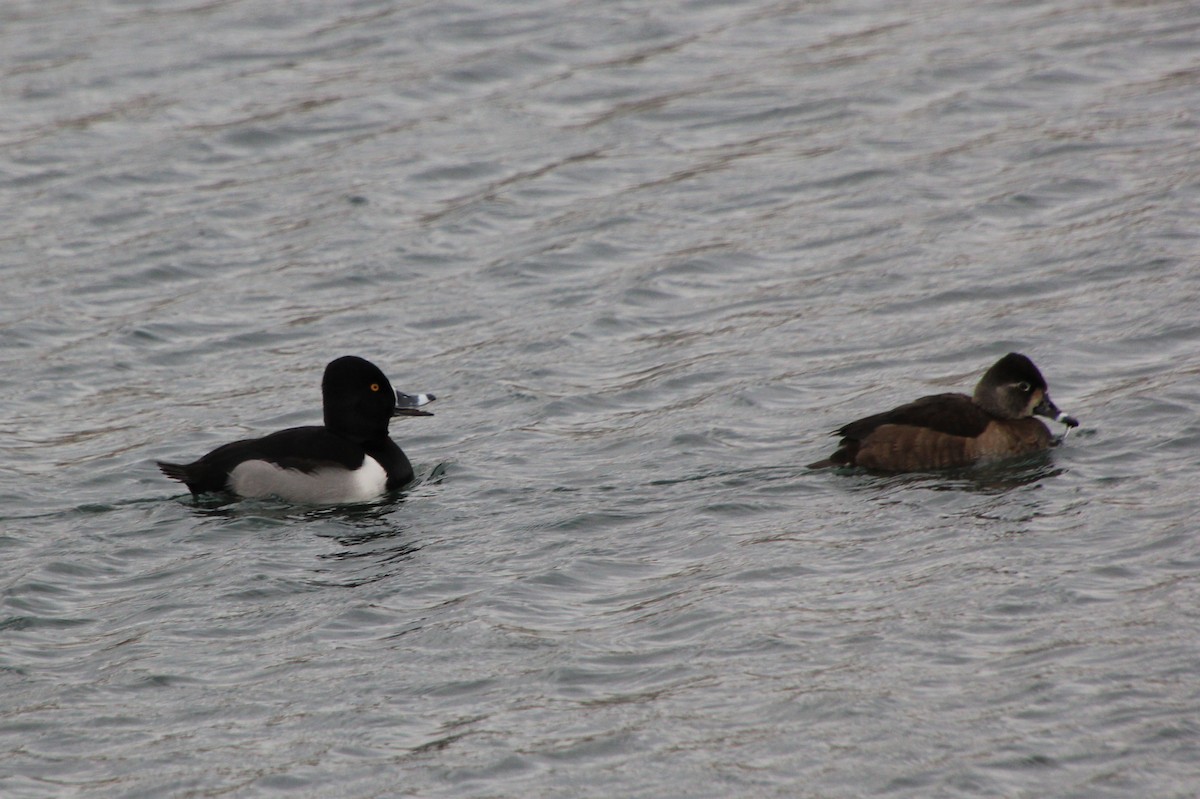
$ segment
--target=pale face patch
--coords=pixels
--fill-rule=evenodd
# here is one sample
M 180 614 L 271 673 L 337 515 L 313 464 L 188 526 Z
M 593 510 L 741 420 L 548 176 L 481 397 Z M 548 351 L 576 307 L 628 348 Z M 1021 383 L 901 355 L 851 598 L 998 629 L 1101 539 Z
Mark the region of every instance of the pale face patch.
M 310 473 L 289 469 L 261 460 L 244 461 L 230 471 L 229 489 L 244 498 L 260 498 L 275 497 L 290 502 L 309 504 L 339 504 L 371 501 L 381 496 L 386 489 L 387 475 L 381 464 L 369 456 L 365 456 L 362 466 L 353 471 L 333 466 Z
M 1032 394 L 1023 411 L 1022 417 L 1034 416 L 1034 410 L 1043 400 L 1045 393 L 1042 389 L 1035 389 Z

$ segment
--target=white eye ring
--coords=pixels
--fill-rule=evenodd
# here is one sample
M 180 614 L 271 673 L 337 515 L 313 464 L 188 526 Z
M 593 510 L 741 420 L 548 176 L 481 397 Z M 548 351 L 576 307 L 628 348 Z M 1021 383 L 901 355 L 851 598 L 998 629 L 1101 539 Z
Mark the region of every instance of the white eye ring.
M 1023 381 L 1017 384 L 1017 388 L 1021 391 L 1025 393 L 1030 393 L 1032 386 L 1027 382 Z

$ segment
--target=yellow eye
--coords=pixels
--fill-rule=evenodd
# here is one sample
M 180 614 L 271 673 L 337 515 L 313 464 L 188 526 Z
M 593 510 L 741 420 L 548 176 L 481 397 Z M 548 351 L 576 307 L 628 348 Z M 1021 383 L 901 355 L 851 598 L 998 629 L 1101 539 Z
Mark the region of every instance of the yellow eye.
M 373 392 L 378 392 L 380 389 L 380 385 L 377 383 L 372 383 L 370 386 L 370 390 Z

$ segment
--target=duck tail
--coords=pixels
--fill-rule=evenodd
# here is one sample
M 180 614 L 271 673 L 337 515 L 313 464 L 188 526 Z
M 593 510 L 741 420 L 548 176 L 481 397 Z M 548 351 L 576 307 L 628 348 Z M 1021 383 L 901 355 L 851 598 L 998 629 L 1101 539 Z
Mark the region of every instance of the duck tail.
M 844 439 L 841 446 L 828 458 L 809 464 L 806 468 L 819 469 L 835 467 L 855 466 L 858 452 L 858 442 L 852 440 Z
M 188 483 L 190 479 L 187 466 L 179 464 L 171 463 L 156 460 L 156 464 L 162 473 L 170 478 L 181 482 Z

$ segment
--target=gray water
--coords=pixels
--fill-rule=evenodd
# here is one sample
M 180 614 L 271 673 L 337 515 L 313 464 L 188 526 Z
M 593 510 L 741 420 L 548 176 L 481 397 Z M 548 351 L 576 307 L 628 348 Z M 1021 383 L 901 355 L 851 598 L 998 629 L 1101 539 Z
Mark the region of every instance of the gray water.
M 1200 793 L 1200 424 L 1200 6 L 1193 2 L 612 2 L 70 2 L 0 6 L 0 399 L 0 796 L 575 797 L 1191 797 Z M 320 420 L 319 376 L 328 359 L 353 353 L 375 360 L 401 389 L 438 393 L 437 416 L 393 425 L 419 476 L 404 496 L 349 509 L 194 502 L 152 462 L 191 459 L 222 442 Z M 1081 428 L 1045 458 L 960 473 L 887 477 L 804 469 L 831 450 L 833 427 L 925 393 L 969 389 L 988 364 L 1012 349 L 1030 354 Z

